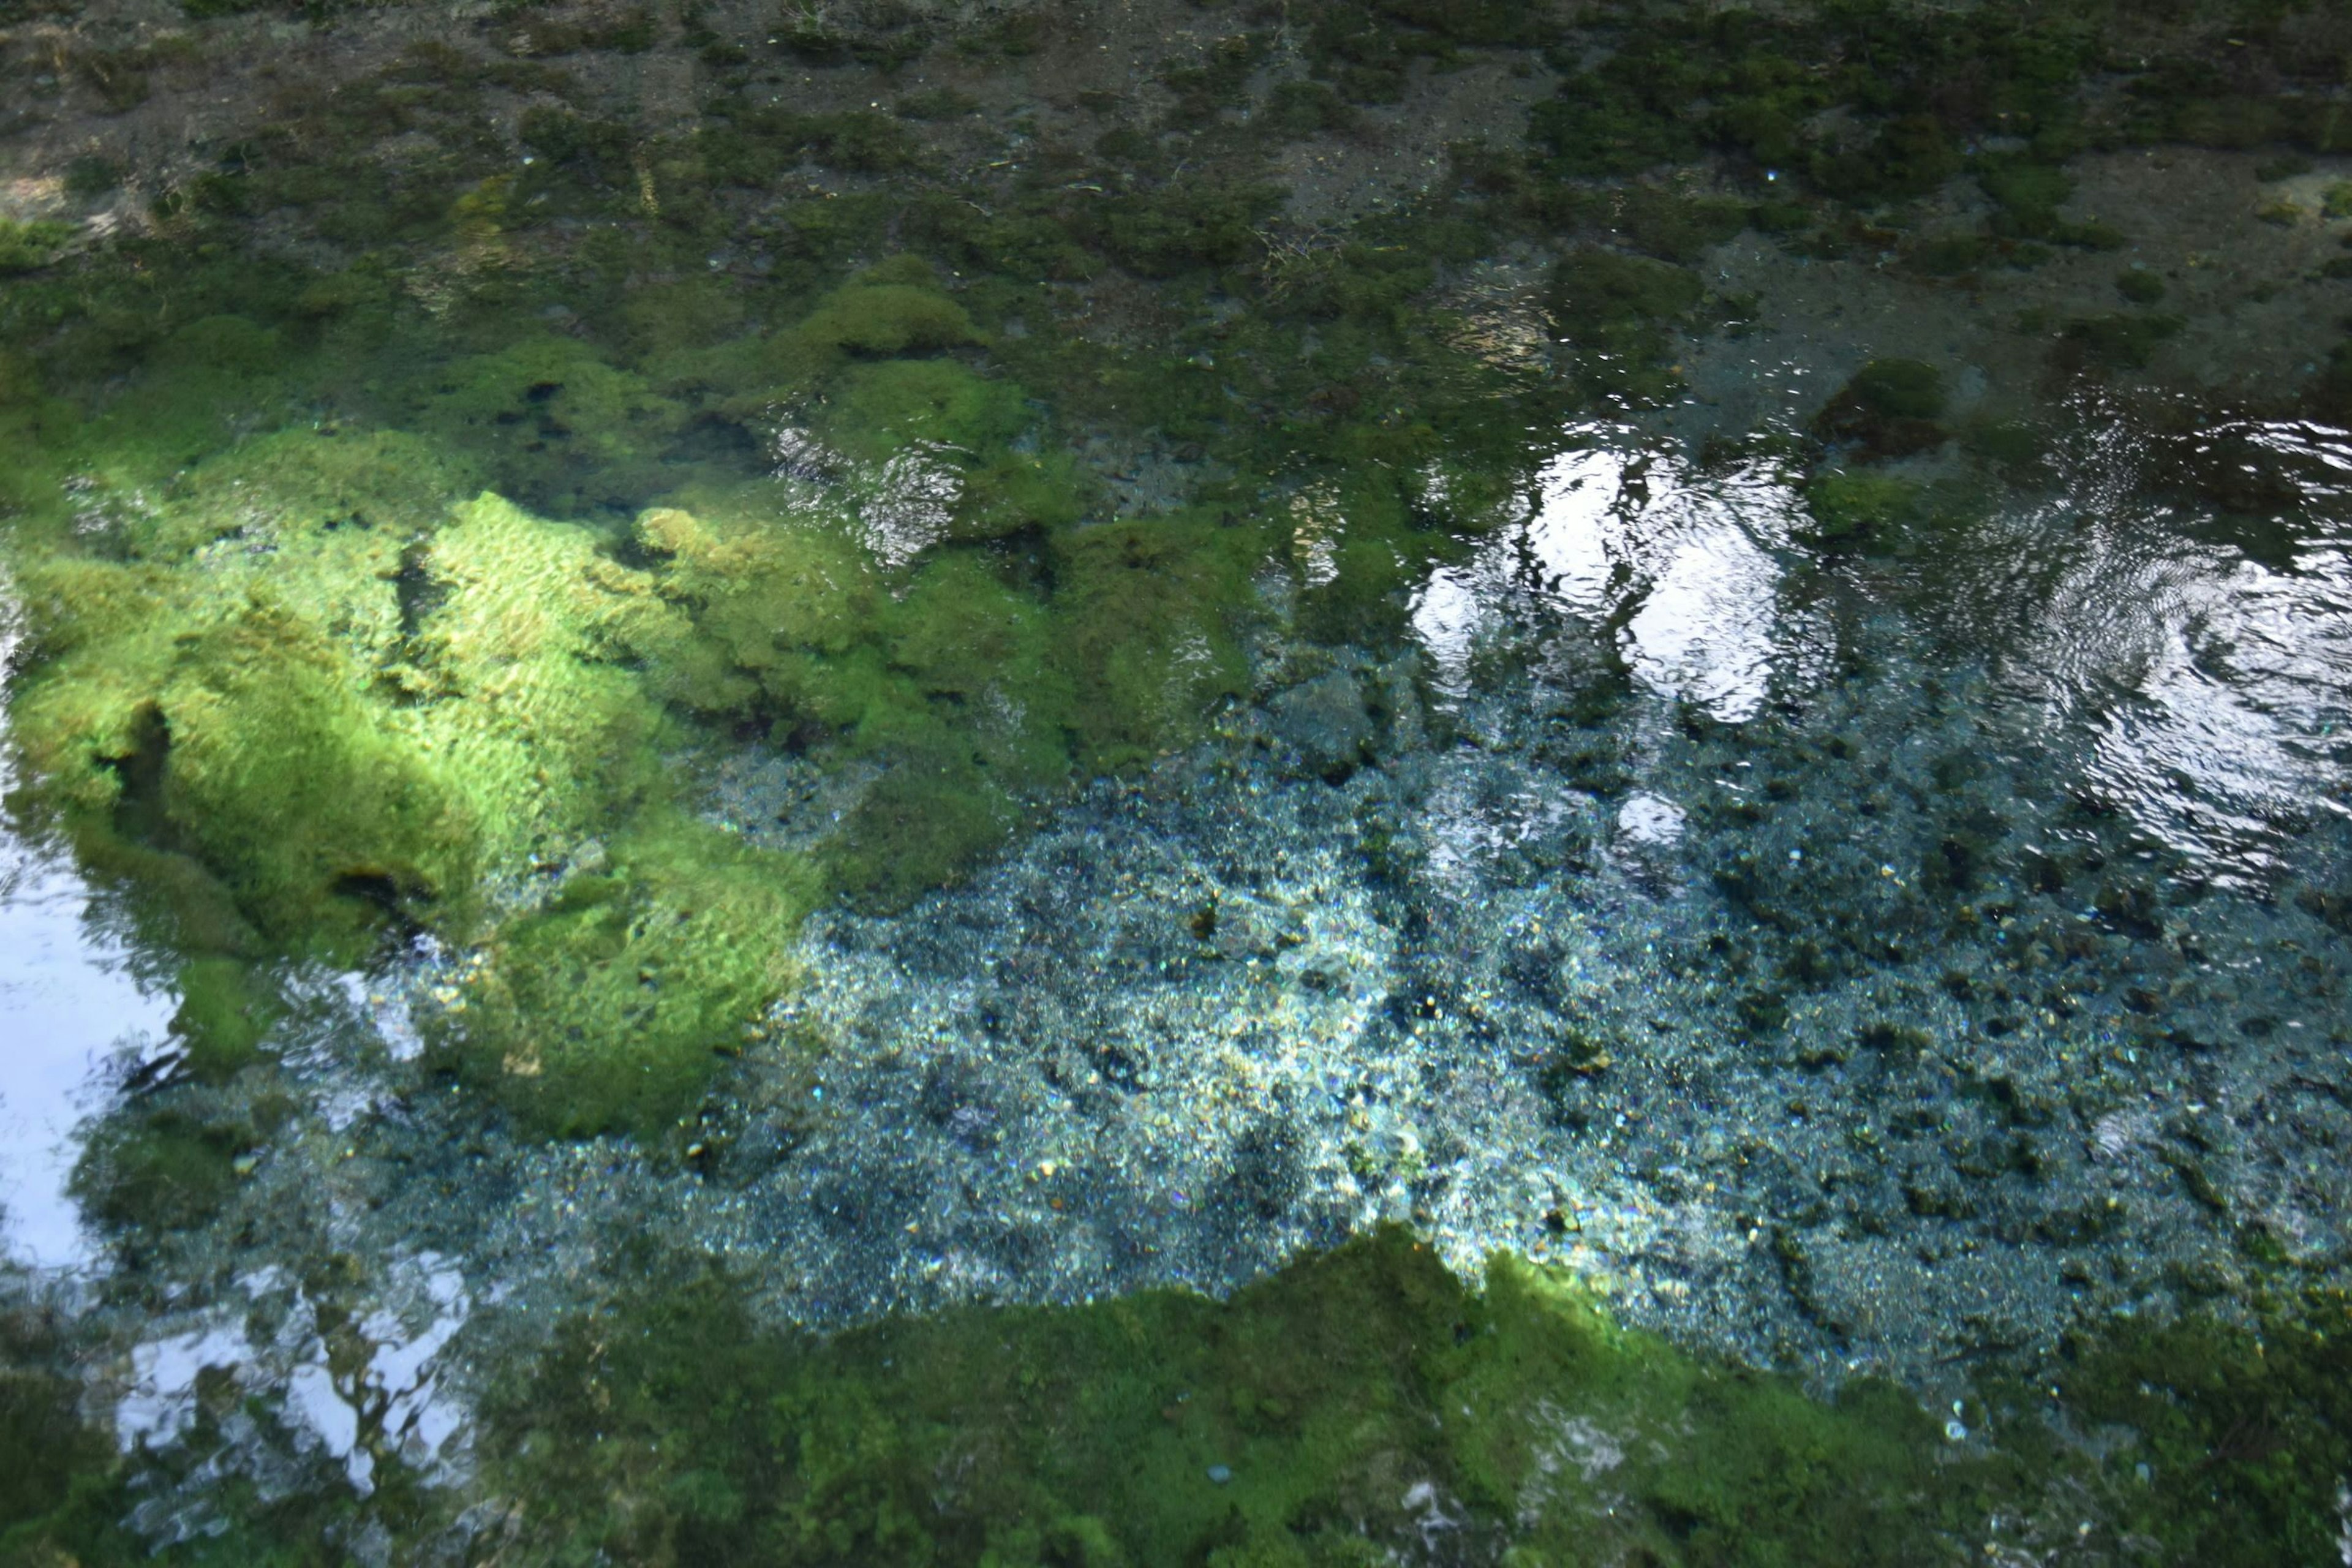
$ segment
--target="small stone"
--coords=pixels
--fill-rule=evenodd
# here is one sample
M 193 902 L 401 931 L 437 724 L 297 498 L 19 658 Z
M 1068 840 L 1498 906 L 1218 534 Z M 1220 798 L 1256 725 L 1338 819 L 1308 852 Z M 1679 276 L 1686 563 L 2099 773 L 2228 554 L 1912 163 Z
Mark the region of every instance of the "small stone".
M 1336 673 L 1306 682 L 1277 696 L 1268 706 L 1273 731 L 1311 771 L 1334 781 L 1344 779 L 1364 760 L 1374 735 L 1362 687 L 1351 674 Z
M 1207 1479 L 1213 1483 L 1220 1486 L 1227 1485 L 1232 1479 L 1233 1472 L 1228 1466 L 1222 1464 L 1213 1464 L 1206 1468 Z

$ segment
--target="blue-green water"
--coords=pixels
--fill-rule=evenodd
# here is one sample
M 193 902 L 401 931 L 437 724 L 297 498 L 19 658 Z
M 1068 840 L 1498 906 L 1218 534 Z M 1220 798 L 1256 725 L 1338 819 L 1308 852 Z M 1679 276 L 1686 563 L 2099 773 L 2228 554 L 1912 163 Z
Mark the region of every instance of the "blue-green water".
M 1337 5 L 688 10 L 5 17 L 0 68 L 27 105 L 0 135 L 0 502 L 7 588 L 7 821 L 0 828 L 0 1551 L 27 1561 L 1243 1563 L 2322 1562 L 2352 1549 L 2344 1310 L 2352 1115 L 2352 348 L 2341 336 L 2352 192 L 2341 19 L 2326 8 L 1827 7 L 1779 15 Z

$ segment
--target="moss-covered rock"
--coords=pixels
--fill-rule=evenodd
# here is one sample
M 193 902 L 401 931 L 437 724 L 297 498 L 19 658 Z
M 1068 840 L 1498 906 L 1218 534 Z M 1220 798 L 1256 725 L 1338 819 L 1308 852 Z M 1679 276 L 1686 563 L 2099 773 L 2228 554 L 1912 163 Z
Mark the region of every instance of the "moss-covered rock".
M 1246 674 L 1234 621 L 1247 604 L 1247 578 L 1257 559 L 1255 532 L 1202 517 L 1181 516 L 1085 528 L 1056 541 L 1057 659 L 1076 694 L 1072 725 L 1081 759 L 1089 767 L 1108 768 L 1137 762 L 1193 737 L 1214 700 L 1243 694 Z
M 804 861 L 748 850 L 718 829 L 675 816 L 644 818 L 607 845 L 609 873 L 575 874 L 538 910 L 503 923 L 467 973 L 459 1005 L 436 1020 L 436 1048 L 538 1132 L 565 1137 L 623 1131 L 654 1133 L 696 1110 L 718 1064 L 756 1038 L 766 1009 L 793 981 L 785 948 L 819 890 L 814 869 Z
M 1815 475 L 1805 487 L 1805 502 L 1811 523 L 1798 532 L 1801 542 L 1830 554 L 1874 553 L 1891 549 L 1901 531 L 1923 516 L 1926 503 L 1919 484 L 1898 477 L 1864 471 L 1830 470 Z
M 1866 363 L 1823 409 L 1815 423 L 1815 431 L 1828 440 L 1852 445 L 1868 456 L 1896 457 L 1913 454 L 1939 445 L 1947 437 L 1942 422 L 1949 401 L 1942 372 L 1933 365 L 1909 359 L 1883 359 Z
M 52 263 L 75 237 L 76 231 L 72 225 L 51 221 L 25 222 L 0 217 L 0 276 L 30 271 Z
M 610 363 L 587 344 L 570 338 L 538 334 L 497 352 L 455 359 L 430 377 L 417 414 L 420 428 L 469 455 L 503 489 L 559 515 L 635 503 L 662 490 L 661 458 L 686 422 L 686 409 L 654 390 L 644 379 Z
M 512 1492 L 536 1500 L 518 1525 L 534 1552 L 738 1557 L 752 1549 L 768 1561 L 1354 1563 L 1421 1549 L 1429 1518 L 1473 1561 L 1906 1564 L 1979 1555 L 1984 1542 L 2050 1530 L 2100 1548 L 2137 1540 L 2200 1562 L 2294 1561 L 2328 1545 L 2341 1465 L 2341 1301 L 2279 1329 L 2265 1359 L 2250 1334 L 2195 1322 L 2167 1330 L 2126 1322 L 2080 1347 L 2058 1409 L 2076 1422 L 2115 1422 L 2099 1446 L 2069 1444 L 2047 1390 L 1993 1384 L 1965 1408 L 1989 1417 L 1992 1447 L 1962 1447 L 1906 1392 L 1864 1380 L 1822 1401 L 1780 1379 L 1691 1356 L 1614 1324 L 1589 1289 L 1565 1276 L 1506 1257 L 1468 1289 L 1407 1233 L 1391 1229 L 1291 1266 L 1220 1305 L 1182 1292 L 1150 1292 L 1081 1309 L 965 1309 L 814 1340 L 755 1329 L 736 1287 L 715 1273 L 640 1292 L 563 1325 L 536 1372 L 491 1400 L 484 1460 Z M 2136 1482 L 2134 1465 L 2182 1485 Z

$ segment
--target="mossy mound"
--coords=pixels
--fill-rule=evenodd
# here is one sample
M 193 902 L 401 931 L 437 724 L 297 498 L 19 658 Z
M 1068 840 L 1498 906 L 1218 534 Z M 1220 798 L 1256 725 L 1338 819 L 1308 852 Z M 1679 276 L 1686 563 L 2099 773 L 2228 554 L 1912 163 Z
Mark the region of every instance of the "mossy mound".
M 473 455 L 502 489 L 545 510 L 573 515 L 603 507 L 625 506 L 663 488 L 662 455 L 686 423 L 687 412 L 639 376 L 614 366 L 584 342 L 542 334 L 493 353 L 454 360 L 438 372 L 416 413 L 419 429 Z
M 126 1454 L 79 1415 L 55 1321 L 27 1311 L 0 1316 L 1 1556 L 13 1563 L 328 1563 L 354 1524 L 395 1521 L 395 1544 L 445 1538 L 458 1510 L 497 1497 L 502 1561 L 643 1563 L 1361 1565 L 1421 1556 L 1437 1541 L 1452 1560 L 1523 1564 L 1628 1561 L 1664 1565 L 1899 1564 L 1983 1560 L 2063 1540 L 2086 1559 L 2210 1563 L 2228 1568 L 2331 1560 L 2352 1449 L 2352 1319 L 2340 1294 L 2266 1306 L 2260 1331 L 2204 1320 L 2109 1321 L 2031 1386 L 1998 1377 L 1932 1416 L 1902 1390 L 1864 1379 L 1823 1401 L 1773 1375 L 1695 1355 L 1616 1325 L 1591 1289 L 1563 1273 L 1499 1257 L 1472 1290 L 1408 1233 L 1393 1227 L 1287 1266 L 1224 1302 L 1163 1289 L 1077 1308 L 968 1307 L 821 1338 L 759 1326 L 740 1280 L 646 1242 L 614 1297 L 562 1318 L 532 1363 L 505 1368 L 482 1398 L 472 1486 L 421 1489 L 398 1467 L 379 1466 L 373 1500 L 341 1489 L 211 1488 L 208 1533 L 157 1553 L 126 1524 L 133 1500 L 219 1443 L 222 1410 L 201 1401 L 180 1450 Z M 243 1401 L 234 1419 L 271 1421 Z
M 35 270 L 54 261 L 77 235 L 72 225 L 50 221 L 24 222 L 0 218 L 0 276 Z
M 1384 1561 L 1436 1516 L 1472 1559 L 1591 1561 L 1900 1563 L 1920 1561 L 1934 1529 L 1911 1505 L 1935 1476 L 1938 1434 L 1915 1405 L 1891 1391 L 1859 1387 L 1836 1407 L 1811 1403 L 1786 1384 L 1694 1363 L 1648 1337 L 1621 1331 L 1573 1285 L 1525 1264 L 1499 1260 L 1475 1294 L 1404 1232 L 1392 1230 L 1288 1268 L 1222 1305 L 1181 1292 L 1148 1292 L 1096 1309 L 967 1310 L 811 1342 L 752 1329 L 730 1285 L 714 1276 L 620 1304 L 617 1316 L 569 1323 L 532 1379 L 494 1404 L 488 1462 L 524 1497 L 523 1534 L 539 1552 L 766 1562 L 1355 1563 Z
M 1697 273 L 1677 264 L 1584 245 L 1572 250 L 1553 267 L 1547 301 L 1560 336 L 1580 353 L 1579 379 L 1591 394 L 1649 402 L 1664 398 L 1673 384 L 1659 369 L 1673 331 L 1689 324 L 1706 292 Z
M 1482 1292 L 1467 1289 L 1407 1233 L 1392 1229 L 1292 1265 L 1223 1303 L 1163 1290 L 1079 1309 L 965 1309 L 815 1340 L 755 1329 L 735 1286 L 715 1273 L 635 1292 L 563 1325 L 535 1372 L 489 1401 L 484 1460 L 509 1494 L 528 1499 L 517 1526 L 532 1554 L 671 1561 L 1327 1564 L 1381 1562 L 1423 1547 L 1436 1519 L 1463 1561 L 1895 1564 L 1979 1558 L 1985 1544 L 2054 1531 L 2095 1552 L 2141 1542 L 2188 1562 L 2297 1561 L 2327 1546 L 2345 1438 L 2344 1303 L 2315 1300 L 2267 1338 L 2199 1322 L 2161 1329 L 2126 1322 L 2078 1349 L 2062 1394 L 1997 1384 L 1962 1407 L 1995 1445 L 1966 1447 L 1901 1390 L 1864 1380 L 1824 1403 L 1781 1379 L 1692 1356 L 1613 1324 L 1593 1297 L 1570 1278 L 1506 1257 L 1490 1265 Z M 2062 1434 L 2105 1424 L 2101 1444 L 2076 1446 Z
M 646 821 L 607 847 L 605 871 L 574 873 L 539 910 L 502 924 L 467 976 L 461 1005 L 436 1032 L 445 1052 L 540 1133 L 577 1137 L 622 1128 L 646 1133 L 671 1124 L 696 1109 L 719 1059 L 738 1053 L 758 1034 L 767 1005 L 793 983 L 786 946 L 819 891 L 815 870 L 805 862 L 749 850 L 718 830 L 680 817 Z
M 1922 486 L 1895 476 L 1859 471 L 1832 470 L 1815 475 L 1805 487 L 1805 502 L 1811 523 L 1798 533 L 1801 542 L 1827 553 L 1877 553 L 1892 548 L 1902 530 L 1918 521 L 1927 513 Z
M 480 1075 L 551 1131 L 657 1125 L 698 1092 L 720 1047 L 740 1048 L 745 1023 L 784 985 L 778 955 L 814 896 L 812 868 L 759 862 L 722 833 L 685 826 L 661 752 L 683 741 L 657 671 L 683 685 L 668 656 L 698 644 L 687 615 L 649 574 L 614 563 L 591 531 L 535 517 L 494 495 L 449 505 L 446 469 L 420 460 L 401 438 L 289 434 L 248 444 L 194 471 L 161 507 L 132 514 L 104 558 L 61 550 L 20 567 L 37 664 L 16 693 L 12 719 L 41 804 L 59 816 L 94 865 L 121 868 L 194 911 L 183 924 L 220 927 L 219 900 L 280 948 L 350 963 L 392 920 L 491 953 L 469 1015 L 436 1030 L 448 1050 L 502 1069 Z M 205 1077 L 231 1072 L 256 1049 L 250 1007 L 211 984 L 192 987 L 176 1030 Z M 616 844 L 612 893 L 591 910 L 535 912 L 525 890 L 543 858 L 598 834 Z M 232 933 L 205 946 L 227 953 L 250 946 Z
M 1120 767 L 1191 739 L 1215 700 L 1244 690 L 1245 668 L 1235 636 L 1234 608 L 1245 603 L 1247 578 L 1260 556 L 1255 532 L 1202 517 L 1115 523 L 1080 531 L 1056 542 L 1057 605 L 1066 619 L 1057 657 L 1076 695 L 1072 721 L 1082 758 L 1095 768 Z
M 1823 409 L 1814 427 L 1826 439 L 1853 446 L 1871 456 L 1896 457 L 1933 448 L 1947 437 L 1942 422 L 1949 402 L 1943 373 L 1933 365 L 1906 358 L 1867 362 Z

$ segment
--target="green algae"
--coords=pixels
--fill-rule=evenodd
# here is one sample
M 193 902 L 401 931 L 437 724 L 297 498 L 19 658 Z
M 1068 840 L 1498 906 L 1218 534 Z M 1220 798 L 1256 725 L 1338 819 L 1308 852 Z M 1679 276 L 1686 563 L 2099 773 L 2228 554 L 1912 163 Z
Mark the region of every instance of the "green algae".
M 1801 542 L 1830 553 L 1861 552 L 1873 553 L 1890 548 L 1902 530 L 1925 516 L 1924 489 L 1916 482 L 1892 475 L 1832 469 L 1815 475 L 1805 487 L 1805 501 L 1811 523 L 1800 535 Z
M 1095 1308 L 967 1310 L 810 1341 L 753 1329 L 729 1283 L 710 1274 L 565 1326 L 532 1379 L 493 1406 L 492 1469 L 524 1503 L 522 1534 L 536 1555 L 600 1551 L 639 1562 L 745 1557 L 767 1561 L 1352 1563 L 1375 1560 L 1438 1515 L 1474 1554 L 1537 1562 L 1631 1553 L 1661 1562 L 1917 1561 L 1931 1539 L 1910 1500 L 1934 1476 L 1934 1428 L 1903 1396 L 1860 1389 L 1834 1406 L 1813 1405 L 1788 1385 L 1686 1360 L 1654 1340 L 1616 1330 L 1581 1289 L 1528 1264 L 1497 1261 L 1482 1294 L 1467 1290 L 1407 1234 L 1392 1231 L 1289 1268 L 1223 1304 L 1160 1290 Z M 593 1447 L 564 1437 L 590 1421 L 607 1437 Z
M 76 235 L 74 226 L 52 221 L 22 222 L 11 219 L 0 219 L 0 276 L 31 271 L 46 266 L 56 259 Z
M 847 279 L 787 330 L 742 349 L 724 342 L 733 315 L 704 291 L 654 298 L 630 321 L 670 384 L 768 385 L 736 418 L 764 420 L 781 399 L 805 405 L 830 473 L 799 488 L 712 481 L 709 467 L 672 461 L 688 408 L 583 340 L 536 333 L 484 352 L 394 366 L 382 396 L 415 433 L 333 420 L 246 437 L 243 426 L 298 405 L 311 364 L 286 327 L 223 313 L 176 330 L 128 389 L 84 418 L 12 374 L 11 418 L 32 443 L 17 578 L 37 667 L 15 693 L 15 736 L 35 782 L 26 799 L 68 828 L 88 864 L 143 884 L 194 950 L 227 960 L 271 946 L 354 963 L 383 934 L 425 929 L 474 954 L 448 1012 L 427 1021 L 436 1052 L 528 1124 L 560 1134 L 662 1127 L 684 1113 L 791 980 L 782 955 L 803 914 L 834 888 L 896 902 L 956 877 L 1081 766 L 1113 765 L 1182 740 L 1210 700 L 1243 687 L 1229 616 L 1254 558 L 1245 530 L 1087 531 L 1087 490 L 1068 456 L 1038 447 L 1041 415 L 1017 384 L 945 352 L 982 350 L 984 338 L 922 262 L 905 258 Z M 871 768 L 877 779 L 827 845 L 787 854 L 755 850 L 690 821 L 681 755 L 748 721 L 832 766 Z M 222 1008 L 191 1003 L 184 1047 L 210 1077 L 234 1073 L 257 1046 Z M 667 489 L 699 510 L 651 508 L 629 530 L 551 521 L 490 493 L 457 499 L 480 480 L 591 517 Z M 942 519 L 906 556 L 863 543 L 909 496 Z M 1052 582 L 970 548 L 1017 536 L 1055 563 Z M 611 874 L 544 880 L 593 841 Z M 42 485 L 79 468 L 85 501 L 78 517 Z
M 169 1024 L 169 1038 L 179 1054 L 179 1067 L 197 1083 L 218 1084 L 265 1058 L 264 1042 L 288 1008 L 270 975 L 247 962 L 219 954 L 198 954 L 183 963 L 173 973 L 174 989 L 181 999 Z
M 2320 1560 L 2332 1550 L 2347 1444 L 2345 1301 L 2323 1294 L 2268 1307 L 2260 1331 L 2204 1319 L 2118 1320 L 2082 1338 L 2037 1382 L 1991 1376 L 1947 1415 L 1867 1379 L 1829 1399 L 1614 1325 L 1601 1295 L 1565 1272 L 1499 1257 L 1472 1289 L 1410 1234 L 1393 1227 L 1289 1265 L 1223 1302 L 1161 1289 L 1082 1307 L 963 1307 L 819 1337 L 759 1324 L 741 1283 L 714 1265 L 646 1249 L 630 1285 L 557 1321 L 542 1352 L 485 1391 L 474 1482 L 440 1511 L 485 1500 L 500 1562 L 1357 1564 L 1422 1548 L 1433 1531 L 1468 1561 L 1741 1564 L 1961 1563 L 2063 1542 L 2081 1553 L 2233 1564 Z M 145 1560 L 146 1547 L 121 1526 L 132 1479 L 170 1454 L 120 1456 L 75 1420 L 71 1386 L 25 1324 L 5 1393 L 49 1447 L 10 1475 L 7 1547 L 26 1562 Z M 161 1562 L 304 1560 L 357 1500 L 331 1488 L 289 1505 L 232 1489 L 217 1500 L 220 1530 L 247 1554 L 221 1559 L 203 1538 L 163 1552 Z M 436 1516 L 426 1493 L 394 1500 L 422 1538 Z
M 1872 457 L 1902 457 L 1935 447 L 1947 437 L 1943 421 L 1949 400 L 1942 374 L 1937 367 L 1914 360 L 1891 359 L 1868 362 L 1824 406 L 1815 422 L 1815 433 L 1830 441 L 1849 445 Z
M 620 1129 L 650 1132 L 678 1121 L 698 1106 L 718 1061 L 761 1037 L 766 1008 L 793 981 L 784 946 L 816 894 L 809 867 L 744 848 L 704 824 L 673 820 L 646 823 L 605 849 L 612 874 L 575 873 L 542 908 L 502 925 L 465 975 L 461 997 L 434 1033 L 437 1052 L 536 1131 L 570 1138 Z
M 1307 79 L 1253 16 L 1178 76 L 1166 125 L 1120 128 L 997 181 L 951 172 L 906 116 L 760 106 L 730 77 L 697 131 L 656 136 L 592 111 L 555 68 L 425 46 L 345 94 L 287 89 L 284 119 L 160 204 L 158 235 L 29 272 L 6 300 L 0 485 L 42 671 L 14 700 L 37 802 L 70 819 L 86 861 L 153 888 L 206 954 L 245 954 L 299 936 L 345 954 L 416 927 L 498 955 L 469 1077 L 499 1083 L 523 1034 L 484 1021 L 561 992 L 567 1047 L 646 1010 L 730 1049 L 772 963 L 719 964 L 703 1006 L 639 977 L 676 966 L 646 947 L 705 864 L 716 910 L 772 934 L 837 890 L 890 904 L 961 875 L 1072 778 L 1179 747 L 1252 684 L 1243 648 L 1270 562 L 1297 589 L 1296 630 L 1336 641 L 1390 637 L 1425 567 L 1512 514 L 1538 445 L 1580 412 L 1668 396 L 1676 340 L 1733 312 L 1691 264 L 1744 226 L 1823 254 L 1886 242 L 1853 216 L 1971 174 L 1998 209 L 1987 230 L 1906 247 L 1914 266 L 1956 272 L 2105 238 L 2063 220 L 2067 154 L 2240 107 L 2289 140 L 2331 134 L 2306 105 L 2307 62 L 2267 89 L 2115 54 L 2111 7 L 1990 5 L 1926 15 L 1875 2 L 1776 16 L 1599 7 L 1576 43 L 1553 20 L 1499 7 L 1300 5 L 1286 21 Z M 1328 236 L 1283 227 L 1265 135 L 1320 135 L 1479 49 L 1548 47 L 1561 79 L 1519 145 L 1455 149 L 1459 185 Z M 824 842 L 742 872 L 731 843 L 678 849 L 697 750 L 751 735 L 819 767 L 877 779 Z M 1860 465 L 1939 443 L 1944 417 L 1886 405 L 1871 367 L 1815 430 L 1858 461 L 1811 481 L 1809 542 L 1828 552 L 1895 552 L 1949 509 Z M 1570 367 L 1552 375 L 1448 288 L 1507 236 L 1538 237 L 1556 261 L 1543 301 Z M 1129 516 L 1065 444 L 1090 425 L 1200 451 L 1233 475 Z M 1160 280 L 1177 342 L 1050 332 L 1053 282 L 1124 273 Z M 683 1065 L 643 1101 L 605 1084 L 578 1117 L 551 1110 L 568 1068 L 514 1087 L 544 1125 L 621 1125 L 691 1099 Z M 551 869 L 585 842 L 654 843 L 609 900 L 550 914 Z M 272 212 L 374 253 L 328 275 L 245 255 L 246 226 Z M 875 13 L 791 33 L 833 59 L 886 62 L 933 40 L 929 26 Z M 2071 324 L 2057 352 L 2097 366 L 2143 364 L 2172 318 L 2123 313 Z M 593 36 L 556 16 L 529 19 L 547 51 L 639 47 L 635 15 Z M 518 122 L 529 164 L 478 128 L 489 89 L 541 94 Z M 395 172 L 362 154 L 381 132 L 437 135 L 443 150 Z M 2129 79 L 2123 119 L 2084 98 L 2092 71 Z M 720 268 L 716 245 L 772 249 L 760 279 Z M 725 890 L 772 873 L 790 888 L 772 908 Z M 809 163 L 858 177 L 838 191 L 800 190 Z M 258 768 L 253 755 L 279 734 L 296 768 Z M 1706 180 L 1655 169 L 1717 153 Z

